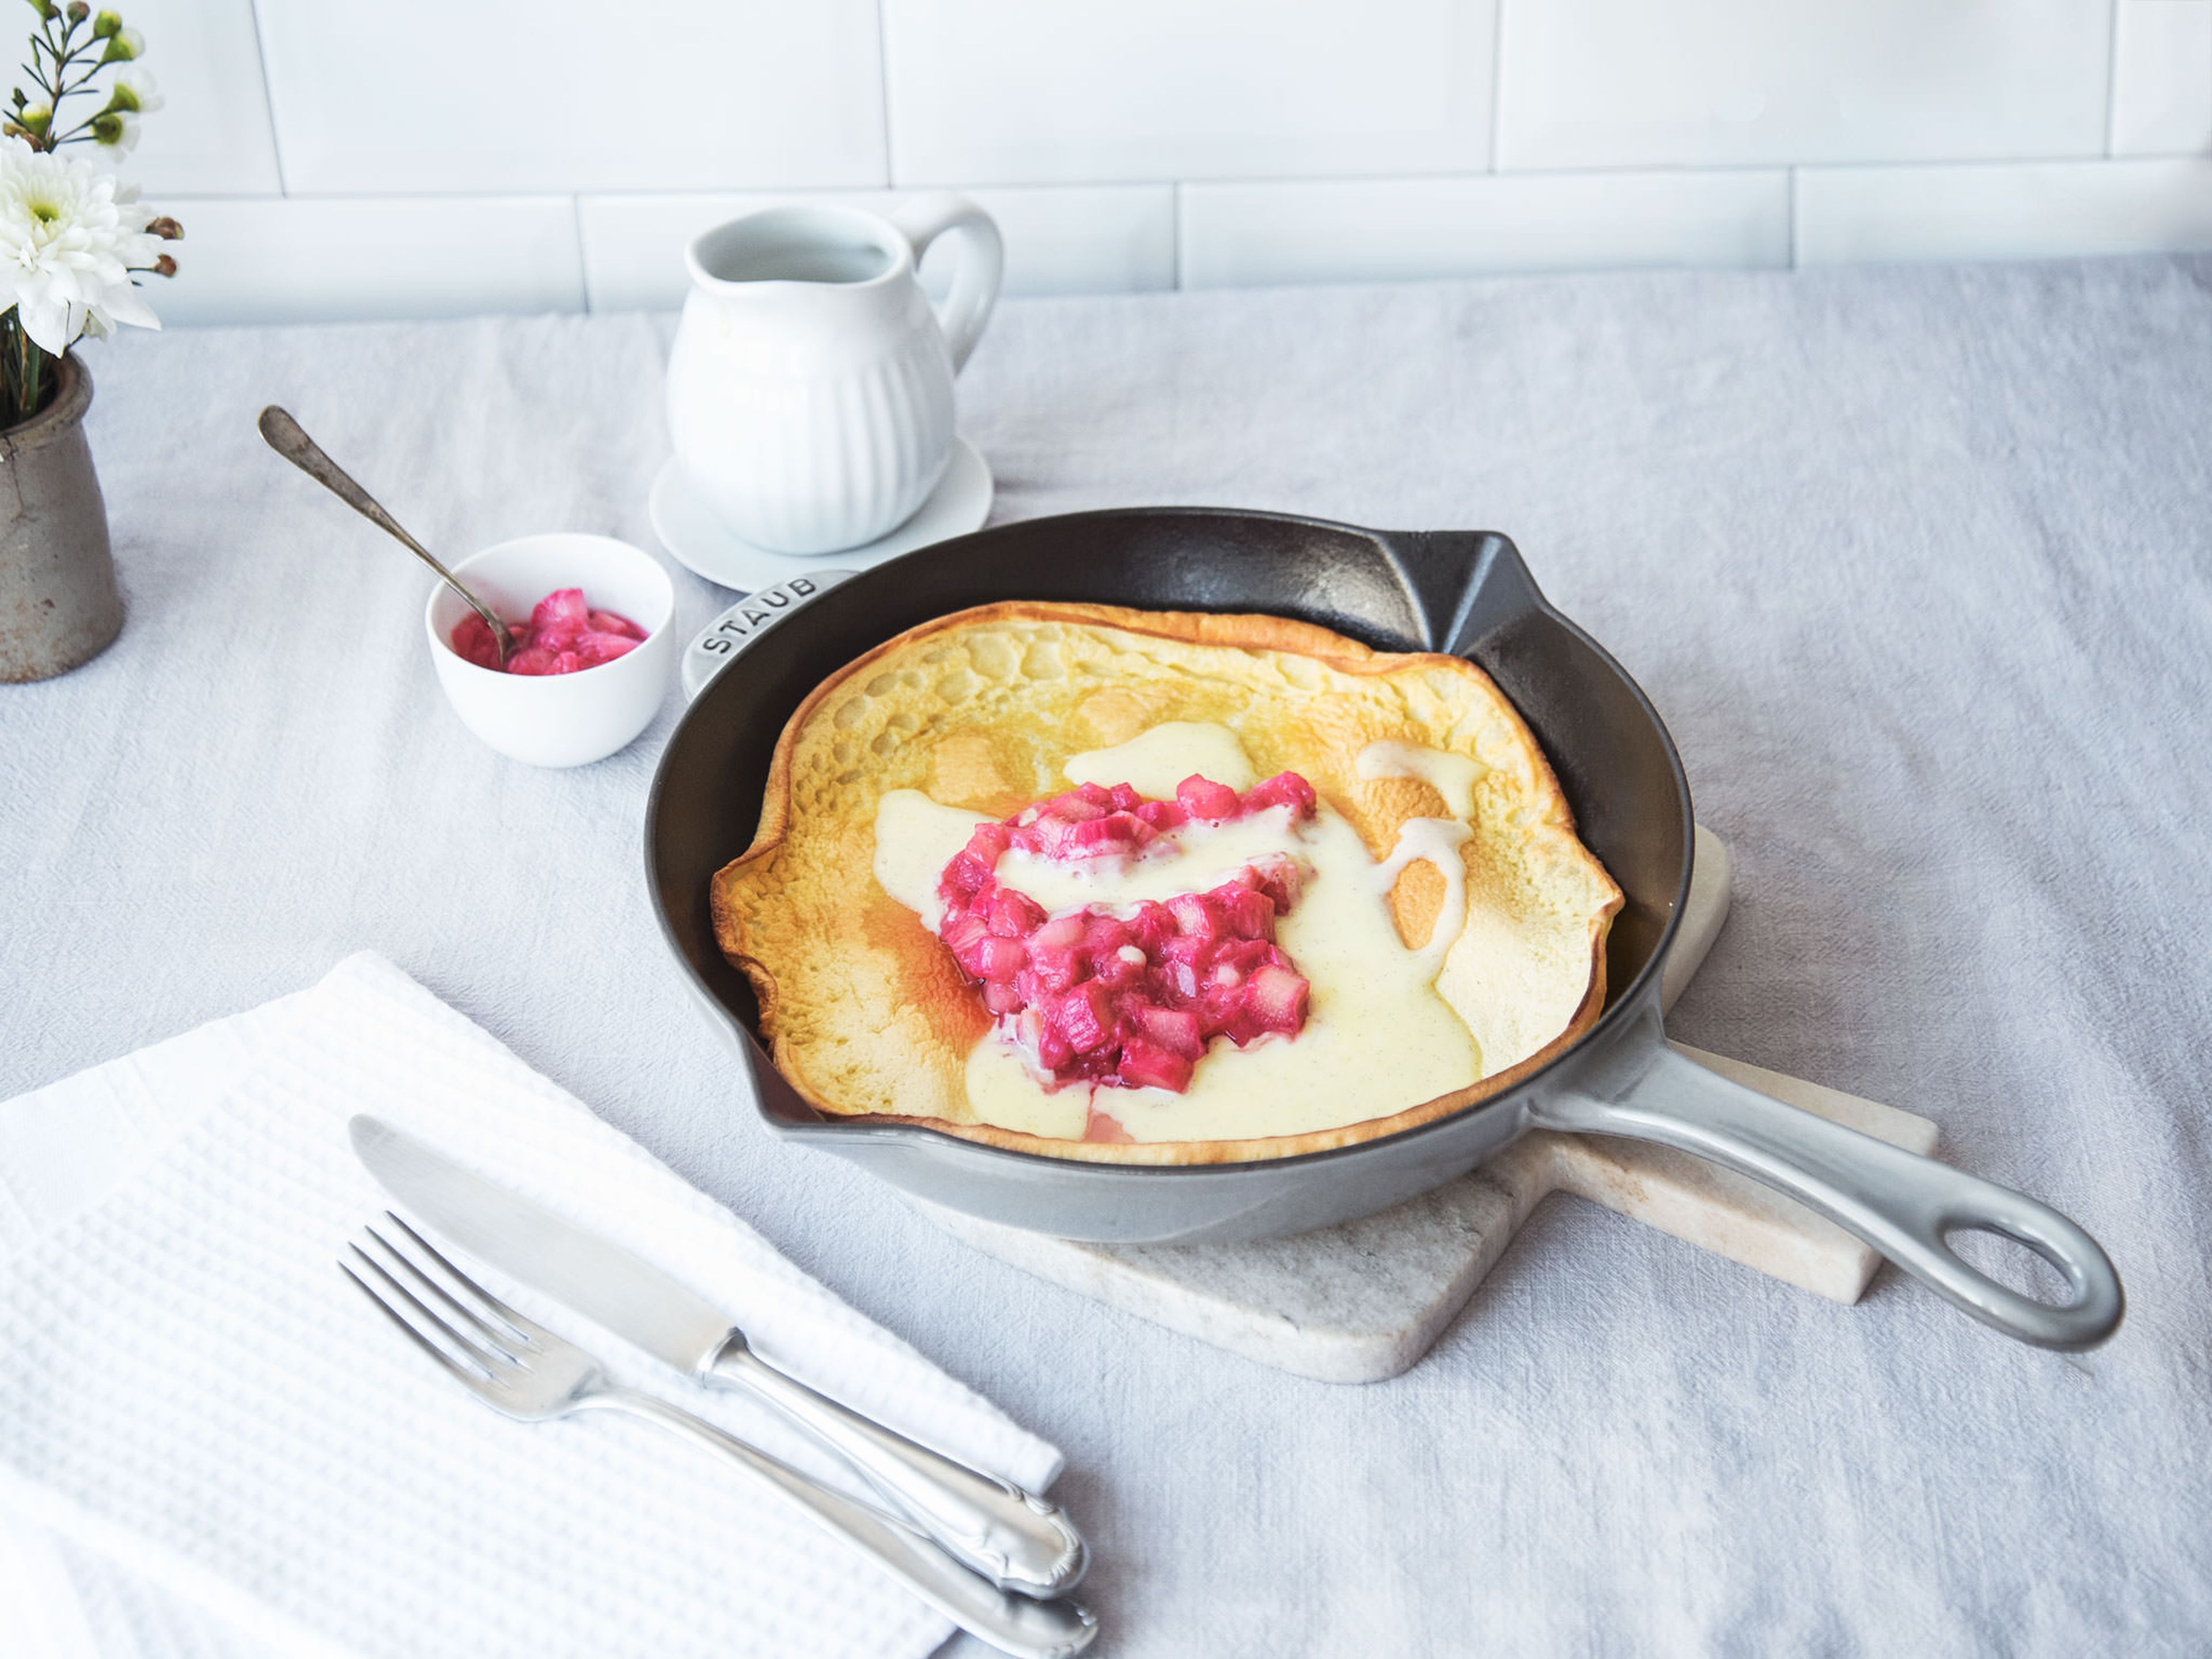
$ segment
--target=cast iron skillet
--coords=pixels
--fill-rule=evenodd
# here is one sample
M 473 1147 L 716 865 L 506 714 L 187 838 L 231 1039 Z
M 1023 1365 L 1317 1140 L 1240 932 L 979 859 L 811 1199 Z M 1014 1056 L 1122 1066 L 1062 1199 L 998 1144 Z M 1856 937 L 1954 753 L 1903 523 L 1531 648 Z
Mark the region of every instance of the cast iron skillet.
M 1544 599 L 1510 540 L 1494 532 L 1385 532 L 1289 516 L 1177 507 L 1085 514 L 1011 524 L 951 540 L 854 576 L 830 572 L 753 594 L 694 646 L 694 659 L 715 670 L 670 738 L 650 796 L 646 832 L 647 872 L 663 929 L 709 1016 L 734 1047 L 741 1085 L 771 1131 L 849 1159 L 913 1194 L 986 1218 L 1071 1238 L 1128 1243 L 1227 1241 L 1280 1236 L 1372 1213 L 1459 1176 L 1532 1127 L 1608 1133 L 1677 1147 L 1749 1175 L 1826 1214 L 1972 1315 L 2027 1343 L 2073 1350 L 2102 1342 L 2120 1322 L 2124 1296 L 2111 1262 L 2082 1229 L 2038 1201 L 1788 1107 L 1682 1058 L 1662 1042 L 1658 971 L 1692 872 L 1690 792 L 1671 739 L 1647 698 L 1609 654 Z M 1270 612 L 1321 624 L 1385 650 L 1426 649 L 1466 655 L 1486 670 L 1530 724 L 1558 774 L 1582 835 L 1627 895 L 1607 947 L 1607 1005 L 1591 1031 L 1537 1075 L 1453 1115 L 1371 1141 L 1290 1158 L 1190 1167 L 1134 1167 L 1073 1162 L 989 1147 L 923 1127 L 849 1123 L 811 1110 L 766 1059 L 749 982 L 720 955 L 708 915 L 708 878 L 751 840 L 774 746 L 789 715 L 816 685 L 859 654 L 912 625 L 975 605 L 1012 599 L 1102 602 L 1146 608 Z M 2027 1244 L 2065 1274 L 2069 1299 L 2057 1307 L 2026 1298 L 1968 1265 L 1946 1242 L 1959 1229 L 1994 1231 Z

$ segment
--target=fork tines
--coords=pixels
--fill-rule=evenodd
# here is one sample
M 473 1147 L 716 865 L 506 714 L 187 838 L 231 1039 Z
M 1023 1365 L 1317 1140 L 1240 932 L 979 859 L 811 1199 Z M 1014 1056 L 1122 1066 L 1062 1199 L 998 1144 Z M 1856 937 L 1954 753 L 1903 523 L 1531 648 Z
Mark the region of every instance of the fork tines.
M 411 1340 L 441 1364 L 471 1382 L 492 1378 L 507 1364 L 520 1364 L 544 1334 L 537 1326 L 472 1280 L 395 1212 L 386 1210 L 386 1218 L 421 1255 L 441 1270 L 445 1283 L 372 1224 L 363 1230 L 379 1253 L 349 1243 L 350 1256 L 374 1278 L 364 1278 L 353 1263 L 341 1259 L 339 1267 Z

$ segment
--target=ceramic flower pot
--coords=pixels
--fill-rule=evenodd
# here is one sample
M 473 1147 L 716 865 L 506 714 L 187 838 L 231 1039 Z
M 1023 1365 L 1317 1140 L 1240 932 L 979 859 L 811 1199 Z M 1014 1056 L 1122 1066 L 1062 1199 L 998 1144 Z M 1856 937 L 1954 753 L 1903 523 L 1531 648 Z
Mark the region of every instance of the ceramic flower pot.
M 33 681 L 58 675 L 99 654 L 118 634 L 124 616 L 111 555 L 104 503 L 82 423 L 94 395 L 91 377 L 72 353 L 59 360 L 59 392 L 47 408 L 25 422 L 0 431 L 0 682 Z

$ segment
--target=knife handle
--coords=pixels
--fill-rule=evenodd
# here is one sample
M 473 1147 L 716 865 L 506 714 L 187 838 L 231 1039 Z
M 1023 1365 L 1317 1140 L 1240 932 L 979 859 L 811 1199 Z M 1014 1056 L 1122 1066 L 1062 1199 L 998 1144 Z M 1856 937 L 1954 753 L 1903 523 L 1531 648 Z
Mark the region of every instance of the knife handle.
M 792 1467 L 655 1396 L 621 1388 L 581 1397 L 579 1406 L 613 1409 L 653 1421 L 735 1462 L 799 1504 L 817 1525 L 864 1556 L 958 1626 L 1019 1659 L 1067 1659 L 1091 1644 L 1098 1629 L 1094 1615 L 1072 1601 L 1040 1601 L 995 1589 L 912 1527 L 820 1485 Z
M 956 1557 L 1002 1589 L 1042 1599 L 1064 1595 L 1079 1583 L 1088 1565 L 1088 1547 L 1059 1507 L 1006 1481 L 969 1468 L 848 1408 L 776 1369 L 752 1352 L 741 1332 L 734 1331 L 700 1374 L 702 1381 L 751 1394 L 772 1405 L 851 1464 L 883 1497 Z

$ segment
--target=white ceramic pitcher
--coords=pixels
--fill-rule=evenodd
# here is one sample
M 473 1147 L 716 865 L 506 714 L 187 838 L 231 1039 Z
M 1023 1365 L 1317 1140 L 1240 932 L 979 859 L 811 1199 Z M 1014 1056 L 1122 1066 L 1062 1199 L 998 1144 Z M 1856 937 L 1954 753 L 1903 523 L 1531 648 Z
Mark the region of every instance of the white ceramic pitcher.
M 854 209 L 792 205 L 758 211 L 701 234 L 686 250 L 691 283 L 668 371 L 668 414 L 677 457 L 693 487 L 737 536 L 760 548 L 801 555 L 854 548 L 887 533 L 917 511 L 942 476 L 954 441 L 953 376 L 971 352 L 996 301 L 1004 256 L 995 223 L 976 204 L 948 192 L 914 200 L 888 221 Z M 958 263 L 942 313 L 934 312 L 915 279 L 915 264 L 933 240 L 949 232 L 959 234 Z

